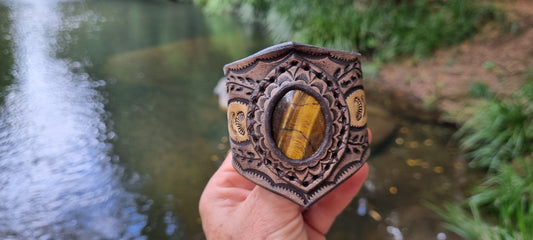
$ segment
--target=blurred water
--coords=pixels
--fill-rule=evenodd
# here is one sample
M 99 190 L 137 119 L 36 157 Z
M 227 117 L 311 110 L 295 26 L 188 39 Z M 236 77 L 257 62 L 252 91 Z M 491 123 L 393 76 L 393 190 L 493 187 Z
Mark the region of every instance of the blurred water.
M 5 104 L 0 110 L 0 234 L 3 239 L 114 239 L 138 236 L 147 219 L 137 212 L 133 194 L 125 191 L 116 177 L 122 170 L 111 163 L 110 144 L 106 142 L 110 133 L 104 122 L 105 114 L 103 99 L 96 88 L 105 82 L 91 81 L 87 73 L 71 71 L 75 64 L 55 57 L 56 35 L 60 29 L 62 16 L 58 8 L 59 1 L 10 1 L 6 3 L 11 10 L 9 17 L 12 27 L 10 35 L 14 54 L 13 83 L 6 88 Z
M 228 149 L 227 134 L 224 113 L 219 108 L 212 91 L 221 74 L 221 66 L 265 46 L 260 43 L 254 47 L 254 33 L 246 30 L 229 18 L 205 18 L 198 9 L 189 4 L 173 4 L 169 2 L 134 1 L 103 1 L 33 0 L 14 1 L 0 0 L 0 55 L 0 170 L 0 239 L 203 239 L 197 207 L 197 203 L 204 185 Z

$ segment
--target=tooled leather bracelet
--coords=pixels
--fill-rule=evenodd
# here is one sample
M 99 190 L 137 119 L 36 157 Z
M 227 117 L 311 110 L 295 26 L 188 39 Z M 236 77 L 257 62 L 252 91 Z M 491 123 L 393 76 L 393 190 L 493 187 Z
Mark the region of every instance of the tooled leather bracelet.
M 370 153 L 367 128 L 367 118 L 365 94 L 362 83 L 361 54 L 330 49 L 292 42 L 286 42 L 265 49 L 248 57 L 224 66 L 228 96 L 228 124 L 234 168 L 242 175 L 254 183 L 291 200 L 303 207 L 307 208 L 356 172 L 368 158 Z

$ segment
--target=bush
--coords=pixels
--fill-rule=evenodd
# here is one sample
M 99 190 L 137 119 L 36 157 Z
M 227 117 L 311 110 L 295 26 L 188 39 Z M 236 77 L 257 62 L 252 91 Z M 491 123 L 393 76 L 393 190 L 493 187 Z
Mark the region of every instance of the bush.
M 533 185 L 533 74 L 526 74 L 528 83 L 523 86 L 521 90 L 512 95 L 509 99 L 500 99 L 490 95 L 488 103 L 478 109 L 477 114 L 465 123 L 458 133 L 461 138 L 460 143 L 471 163 L 475 166 L 488 168 L 489 170 L 486 180 L 482 185 L 474 189 L 473 194 L 463 204 L 449 203 L 442 209 L 433 208 L 446 220 L 449 229 L 468 239 L 488 239 L 492 240 L 523 239 L 533 239 Z M 483 94 L 489 92 L 484 87 L 476 86 L 477 90 Z
M 465 204 L 466 209 L 456 204 L 447 204 L 444 210 L 436 211 L 448 222 L 447 227 L 451 230 L 464 237 L 470 239 L 489 239 L 493 240 L 508 239 L 533 239 L 533 195 L 533 160 L 530 156 L 529 159 L 523 159 L 517 160 L 516 166 L 506 165 L 502 165 L 500 171 L 489 174 L 485 183 L 476 189 L 474 195 L 469 198 Z
M 334 0 L 330 1 L 314 0 L 296 0 L 292 1 L 276 0 L 195 0 L 209 11 L 219 10 L 226 11 L 231 8 L 242 16 L 248 16 L 245 20 L 250 21 L 258 18 L 265 23 L 276 41 L 285 41 L 290 40 L 339 49 L 358 51 L 368 56 L 372 56 L 379 60 L 390 60 L 401 55 L 411 55 L 422 57 L 430 55 L 435 48 L 457 43 L 473 35 L 488 21 L 502 15 L 492 6 L 472 0 L 442 0 L 432 1 L 422 0 L 400 1 L 389 0 L 371 1 Z
M 470 159 L 473 166 L 480 167 L 485 167 L 491 170 L 497 170 L 502 164 L 517 158 L 529 155 L 533 152 L 533 77 L 528 83 L 510 99 L 504 100 L 493 98 L 487 103 L 478 109 L 477 114 L 466 122 L 458 132 L 457 136 L 461 137 L 460 143 L 462 149 L 466 152 L 465 156 Z

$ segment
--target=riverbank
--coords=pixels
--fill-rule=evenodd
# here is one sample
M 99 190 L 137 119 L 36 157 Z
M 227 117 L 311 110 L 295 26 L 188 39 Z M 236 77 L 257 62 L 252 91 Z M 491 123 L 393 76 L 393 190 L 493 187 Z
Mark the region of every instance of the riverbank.
M 525 75 L 533 70 L 533 14 L 533 2 L 525 0 L 516 1 L 507 1 L 498 6 L 507 13 L 510 29 L 504 30 L 493 25 L 488 25 L 478 34 L 473 38 L 465 41 L 460 45 L 438 50 L 432 57 L 424 61 L 405 60 L 400 63 L 394 63 L 383 65 L 375 78 L 369 80 L 367 84 L 369 89 L 375 89 L 376 93 L 370 93 L 390 96 L 382 102 L 405 114 L 415 117 L 459 125 L 472 115 L 471 107 L 480 101 L 473 92 L 477 86 L 487 87 L 498 95 L 507 96 L 521 88 L 525 81 Z M 401 106 L 396 104 L 398 99 L 403 99 Z

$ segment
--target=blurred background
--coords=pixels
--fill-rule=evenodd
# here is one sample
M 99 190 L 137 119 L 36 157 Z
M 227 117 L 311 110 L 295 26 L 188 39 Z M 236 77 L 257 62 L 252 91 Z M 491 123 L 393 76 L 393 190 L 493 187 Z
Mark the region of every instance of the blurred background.
M 360 193 L 336 221 L 327 239 L 533 239 L 533 146 L 533 3 L 527 0 L 492 1 L 350 0 L 321 1 L 239 0 L 0 0 L 0 239 L 204 239 L 198 210 L 198 200 L 207 181 L 221 163 L 229 147 L 225 110 L 219 99 L 223 65 L 247 56 L 271 45 L 289 40 L 358 52 L 364 55 L 363 69 L 369 109 L 369 125 L 374 135 L 369 177 Z

